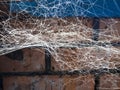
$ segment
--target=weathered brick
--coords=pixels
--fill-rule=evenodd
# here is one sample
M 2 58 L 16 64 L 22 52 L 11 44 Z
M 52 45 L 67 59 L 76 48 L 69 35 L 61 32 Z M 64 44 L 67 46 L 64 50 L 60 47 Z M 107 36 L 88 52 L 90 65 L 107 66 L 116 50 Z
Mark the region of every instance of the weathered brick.
M 84 76 L 74 76 L 70 77 L 72 76 L 65 77 L 64 81 L 65 79 L 64 85 L 64 89 L 62 90 L 94 90 L 94 83 L 95 85 L 93 77 L 94 76 L 88 75 Z
M 37 49 L 39 50 L 35 49 L 24 49 L 22 50 L 23 52 L 23 60 L 18 60 L 12 59 L 10 58 L 12 57 L 8 56 L 3 55 L 5 56 L 0 56 L 0 72 L 23 72 L 34 71 L 32 72 L 37 71 L 44 71 L 45 69 L 45 60 L 44 49 Z M 18 54 L 16 59 L 20 56 Z M 14 53 L 13 56 L 15 59 Z
M 39 37 L 41 34 L 40 40 L 48 42 L 56 41 L 57 42 L 73 42 L 86 41 L 90 41 L 92 37 L 93 33 L 92 26 L 92 19 L 87 19 L 71 18 L 62 19 L 60 18 L 56 18 L 36 19 L 33 18 L 32 20 L 27 18 L 26 19 L 27 20 L 19 20 L 20 17 L 22 17 L 22 15 L 17 15 L 19 16 L 15 19 L 14 20 L 12 19 L 8 21 L 11 26 L 11 27 L 16 28 L 20 28 L 20 30 L 24 30 L 24 33 L 26 29 L 30 35 L 31 34 L 36 37 Z M 27 36 L 21 35 L 19 36 L 24 37 L 26 37 Z M 40 34 L 39 36 L 35 36 L 38 34 Z M 15 37 L 12 38 L 15 39 Z M 25 40 L 20 40 L 23 41 Z M 27 17 L 27 15 L 25 16 Z M 27 38 L 23 38 L 25 39 Z M 24 17 L 24 14 L 23 15 Z
M 52 60 L 50 61 L 52 61 L 52 65 L 51 69 L 55 71 L 59 71 L 63 70 L 64 71 L 69 70 L 67 71 L 72 70 L 70 71 L 78 70 L 87 69 L 87 70 L 91 69 L 108 68 L 116 68 L 120 67 L 120 53 L 118 48 L 110 47 L 106 48 L 108 47 L 95 46 L 97 47 L 87 47 L 72 49 L 63 48 L 57 49 L 55 55 L 53 54 Z
M 120 19 L 101 19 L 100 22 L 100 29 L 99 40 L 102 41 L 108 41 L 106 42 L 111 41 L 120 41 Z
M 7 77 L 3 79 L 3 82 L 4 90 L 94 90 L 94 81 L 93 76 L 89 75 L 83 76 L 61 76 L 63 77 L 56 76 L 52 75 L 54 76 L 42 76 L 38 77 L 40 76 L 32 77 Z
M 110 74 L 106 74 L 100 77 L 100 81 L 99 90 L 120 90 L 120 77 L 117 73 L 116 75 L 114 74 L 115 75 L 112 74 L 108 75 Z

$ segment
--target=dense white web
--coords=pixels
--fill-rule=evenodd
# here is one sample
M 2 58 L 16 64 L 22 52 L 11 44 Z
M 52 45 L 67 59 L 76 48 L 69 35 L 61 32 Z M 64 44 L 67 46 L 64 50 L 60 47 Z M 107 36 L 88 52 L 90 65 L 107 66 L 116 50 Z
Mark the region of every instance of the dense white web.
M 3 55 L 11 52 L 16 50 L 28 47 L 42 47 L 46 49 L 50 52 L 53 57 L 53 63 L 58 63 L 58 67 L 57 70 L 72 70 L 91 69 L 108 68 L 108 69 L 120 67 L 119 63 L 120 57 L 119 59 L 120 53 L 119 47 L 115 47 L 110 43 L 114 42 L 115 43 L 119 41 L 120 37 L 120 19 L 110 19 L 112 18 L 104 19 L 99 19 L 99 32 L 98 42 L 93 39 L 95 33 L 94 34 L 93 23 L 93 19 L 91 18 L 82 18 L 85 17 L 104 17 L 101 15 L 107 16 L 112 15 L 113 11 L 112 10 L 107 8 L 108 7 L 105 0 L 103 0 L 102 7 L 95 3 L 99 1 L 97 0 L 74 0 L 76 1 L 70 0 L 50 0 L 52 1 L 46 0 L 25 0 L 27 1 L 19 0 L 13 3 L 12 0 L 10 2 L 6 2 L 7 1 L 1 2 L 3 1 L 0 2 L 7 10 L 4 9 L 0 11 L 0 13 L 1 17 L 8 16 L 8 18 L 4 20 L 2 19 L 0 23 L 1 28 L 0 31 L 0 55 Z M 116 1 L 114 0 L 113 1 L 113 2 L 117 8 L 117 11 L 120 11 L 119 7 Z M 103 12 L 98 13 L 99 9 L 102 9 Z M 109 11 L 108 15 L 104 12 Z M 33 4 L 27 3 L 25 2 L 30 2 Z M 7 3 L 5 6 L 5 2 Z M 98 11 L 96 9 L 97 7 Z
M 0 26 L 0 55 L 3 55 L 23 48 L 32 47 L 30 48 L 37 47 L 38 52 L 39 51 L 41 47 L 46 49 L 51 53 L 52 57 L 52 66 L 56 71 L 65 70 L 65 71 L 86 70 L 105 68 L 110 69 L 118 69 L 120 66 L 120 48 L 118 47 L 113 46 L 120 41 L 120 19 L 109 18 L 105 18 L 99 19 L 99 25 L 97 33 L 93 27 L 93 19 L 95 18 L 89 18 L 92 17 L 101 17 L 105 16 L 105 17 L 109 16 L 113 14 L 113 12 L 110 7 L 110 9 L 109 10 L 105 0 L 16 0 L 14 3 L 13 0 L 8 1 L 4 0 L 0 2 L 2 6 L 1 8 L 0 6 L 0 15 L 1 19 Z M 120 13 L 120 9 L 117 1 L 113 0 L 113 2 L 116 7 L 116 12 Z M 97 39 L 99 39 L 97 41 L 93 39 L 94 35 L 98 35 Z M 97 2 L 101 3 L 99 2 L 102 1 L 102 7 L 95 3 Z M 102 12 L 99 12 L 99 9 L 102 9 Z M 33 4 L 27 3 L 25 2 L 30 2 Z M 118 86 L 114 86 L 115 89 Z M 110 13 L 105 13 L 105 12 L 109 12 Z M 4 18 L 7 17 L 7 19 Z M 83 18 L 86 17 L 88 18 Z

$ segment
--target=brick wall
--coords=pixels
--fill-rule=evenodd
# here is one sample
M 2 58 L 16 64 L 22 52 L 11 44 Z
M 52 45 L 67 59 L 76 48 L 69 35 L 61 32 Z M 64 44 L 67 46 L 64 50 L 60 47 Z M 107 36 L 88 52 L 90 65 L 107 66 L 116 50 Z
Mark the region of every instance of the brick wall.
M 88 47 L 84 47 L 79 49 L 75 48 L 73 49 L 67 48 L 60 48 L 56 51 L 60 52 L 59 56 L 61 56 L 62 60 L 64 60 L 71 65 L 71 68 L 63 64 L 61 69 L 60 62 L 59 62 L 53 58 L 47 50 L 43 48 L 40 49 L 36 48 L 28 48 L 16 51 L 6 55 L 2 56 L 0 56 L 0 89 L 3 90 L 107 90 L 119 90 L 120 88 L 120 77 L 119 75 L 120 71 L 119 66 L 120 68 L 120 58 L 116 58 L 116 55 L 111 55 L 111 59 L 110 61 L 114 63 L 110 67 L 110 69 L 102 68 L 97 68 L 96 70 L 96 67 L 91 68 L 91 66 L 87 66 L 87 62 L 90 62 L 89 59 L 84 62 L 80 61 L 79 63 L 74 62 L 79 58 L 76 58 L 76 53 L 80 54 L 79 60 L 81 60 L 85 54 L 86 53 L 90 50 L 91 51 L 92 50 L 91 54 L 95 55 L 95 57 L 100 56 L 102 57 L 107 52 L 100 50 L 99 51 L 93 50 L 96 48 Z M 106 42 L 106 37 L 104 39 L 104 36 L 98 34 L 97 36 L 96 32 L 94 35 L 95 30 L 99 29 L 99 33 L 104 31 L 102 30 L 106 30 L 105 33 L 107 36 L 107 32 L 108 33 L 112 35 L 117 35 L 115 36 L 119 37 L 119 28 L 117 28 L 120 24 L 120 23 L 116 23 L 119 25 L 115 26 L 117 25 L 114 26 L 115 30 L 116 30 L 114 34 L 111 33 L 113 32 L 105 27 L 110 27 L 103 24 L 109 21 L 109 19 L 105 19 L 101 21 L 102 20 L 94 19 L 92 24 L 93 26 L 93 33 L 91 39 L 98 40 L 102 40 Z M 113 45 L 112 49 L 113 48 L 119 49 L 119 42 L 118 38 L 114 38 L 117 40 L 113 40 L 113 38 L 109 38 L 110 42 L 111 40 L 111 45 Z M 107 62 L 108 58 L 103 58 L 105 60 L 102 60 Z M 93 58 L 94 62 L 97 59 Z M 115 69 L 113 65 L 117 65 L 115 67 Z M 95 25 L 96 23 L 100 25 Z M 79 70 L 74 70 L 77 68 Z M 74 71 L 70 72 L 69 71 L 73 70 Z M 117 57 L 120 56 L 119 54 Z M 103 28 L 105 29 L 100 29 Z
M 77 71 L 69 72 L 69 70 L 66 66 L 65 70 L 57 69 L 59 67 L 59 63 L 57 62 L 55 63 L 50 63 L 52 59 L 50 59 L 50 56 L 46 55 L 45 50 L 41 49 L 41 51 L 37 51 L 33 49 L 27 48 L 29 49 L 23 49 L 22 51 L 23 53 L 22 54 L 23 58 L 17 58 L 22 56 L 19 55 L 16 59 L 15 55 L 13 58 L 7 55 L 3 56 L 0 56 L 0 86 L 1 90 L 107 90 L 119 90 L 120 86 L 120 78 L 119 74 L 120 72 L 119 68 L 117 69 L 93 69 L 89 70 L 89 72 L 86 70 L 82 70 L 81 67 L 79 72 L 79 70 Z M 55 66 L 53 70 L 53 68 L 54 64 Z M 77 67 L 79 68 L 79 64 Z M 18 52 L 17 50 L 16 54 Z M 70 62 L 72 62 L 71 59 Z
M 106 61 L 111 62 L 110 68 L 101 68 L 97 62 L 96 59 L 98 57 L 100 58 L 106 54 L 107 53 L 103 50 L 96 50 L 95 48 L 91 47 L 73 48 L 66 48 L 62 47 L 64 48 L 58 48 L 57 52 L 60 52 L 59 56 L 61 56 L 62 60 L 68 62 L 66 63 L 70 63 L 68 65 L 64 64 L 62 64 L 55 58 L 44 48 L 28 48 L 16 51 L 6 55 L 0 56 L 0 90 L 107 90 L 119 90 L 120 88 L 120 75 L 119 77 L 120 69 L 120 62 L 119 53 L 118 55 L 114 54 L 110 55 L 111 59 L 109 60 L 105 56 L 102 61 L 101 63 L 105 65 Z M 119 50 L 120 43 L 118 38 L 120 37 L 119 22 L 120 19 L 99 19 L 95 18 L 89 20 L 83 19 L 83 23 L 87 26 L 93 28 L 92 35 L 91 33 L 89 38 L 97 42 L 98 41 L 104 41 L 104 43 L 98 43 L 98 45 L 102 45 L 103 46 L 109 44 L 111 44 L 112 47 L 109 48 L 114 48 Z M 82 61 L 84 55 L 91 50 L 90 54 L 96 57 L 96 58 L 89 59 L 91 58 L 86 59 L 86 61 Z M 65 23 L 55 19 L 53 23 L 52 21 L 51 23 L 59 25 L 65 25 Z M 88 66 L 88 62 L 90 62 L 90 60 L 94 60 L 91 62 L 96 62 L 96 66 L 90 65 L 92 66 Z M 69 17 L 68 21 L 71 22 L 75 22 L 75 19 L 70 19 Z M 92 43 L 90 42 L 82 41 L 81 43 Z M 79 58 L 75 55 L 80 53 Z M 110 23 L 114 23 L 113 24 L 112 28 L 110 28 L 112 24 Z M 75 61 L 79 59 L 79 63 Z M 114 34 L 112 29 L 115 29 Z M 112 38 L 112 36 L 113 34 L 115 38 Z M 115 21 L 119 23 L 115 24 Z M 69 24 L 68 22 L 66 25 Z M 71 65 L 71 67 L 68 66 Z M 105 34 L 100 34 L 103 33 Z M 110 35 L 111 37 L 108 36 Z

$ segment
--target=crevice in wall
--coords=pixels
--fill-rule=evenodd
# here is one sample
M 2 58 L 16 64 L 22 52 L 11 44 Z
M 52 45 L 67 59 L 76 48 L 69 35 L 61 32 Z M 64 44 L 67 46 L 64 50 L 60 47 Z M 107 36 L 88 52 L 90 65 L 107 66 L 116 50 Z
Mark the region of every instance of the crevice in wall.
M 99 31 L 100 33 L 99 29 L 99 25 L 100 21 L 99 18 L 93 18 L 93 40 L 98 41 L 99 35 Z
M 45 72 L 47 73 L 51 72 L 51 55 L 49 51 L 47 50 L 45 50 Z
M 3 90 L 3 80 L 0 76 L 0 90 Z
M 23 51 L 22 50 L 19 50 L 15 51 L 11 53 L 4 55 L 13 60 L 17 60 L 22 61 L 23 59 Z

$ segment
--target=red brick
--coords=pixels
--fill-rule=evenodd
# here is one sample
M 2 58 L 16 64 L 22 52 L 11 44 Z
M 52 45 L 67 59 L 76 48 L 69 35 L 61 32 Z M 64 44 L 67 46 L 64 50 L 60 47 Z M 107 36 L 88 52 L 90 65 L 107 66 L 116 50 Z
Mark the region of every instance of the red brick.
M 93 77 L 94 76 L 88 75 L 84 76 L 74 76 L 70 77 L 72 76 L 65 77 L 64 81 L 65 79 L 64 88 L 63 90 L 94 90 L 94 83 L 95 85 Z
M 23 49 L 22 52 L 23 50 L 23 55 L 24 57 L 22 61 L 17 60 L 13 60 L 5 56 L 0 56 L 0 72 L 21 72 L 36 71 L 44 71 L 45 69 L 45 58 L 44 49 L 37 49 L 39 50 L 35 49 Z
M 109 48 L 103 47 L 99 47 L 95 46 L 97 47 L 87 47 L 72 49 L 64 48 L 56 49 L 56 52 L 54 56 L 53 54 L 52 61 L 52 70 L 57 71 L 62 71 L 60 70 L 67 71 L 65 70 L 72 71 L 76 70 L 89 69 L 87 70 L 91 69 L 108 68 L 115 68 L 120 67 L 120 54 L 119 49 L 112 47 L 107 47 Z
M 37 77 L 39 76 L 33 77 L 7 77 L 3 79 L 4 90 L 30 90 L 34 88 L 34 90 L 94 90 L 94 81 L 93 76 L 89 75 L 85 75 L 87 76 L 61 76 L 63 77 L 55 76 L 43 76 Z
M 102 41 L 120 41 L 120 19 L 101 19 L 100 22 L 100 29 L 99 40 Z
M 107 74 L 100 77 L 100 83 L 99 90 L 120 90 L 120 76 L 116 74 L 116 75 L 111 74 L 109 75 Z

